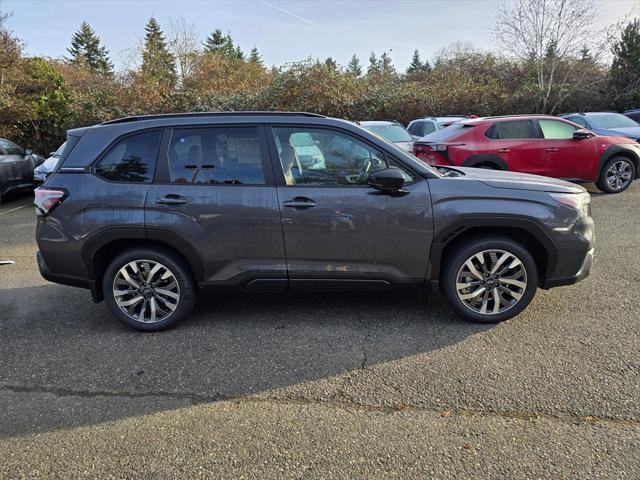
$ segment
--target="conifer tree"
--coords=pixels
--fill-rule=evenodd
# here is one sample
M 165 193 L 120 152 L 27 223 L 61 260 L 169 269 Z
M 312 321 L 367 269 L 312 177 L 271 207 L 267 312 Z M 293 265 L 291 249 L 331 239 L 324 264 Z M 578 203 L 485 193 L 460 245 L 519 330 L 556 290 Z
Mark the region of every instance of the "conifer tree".
M 347 72 L 355 77 L 358 77 L 362 75 L 362 66 L 360 63 L 359 59 L 356 54 L 354 54 L 347 65 Z
M 109 58 L 109 54 L 105 47 L 101 45 L 100 39 L 87 22 L 83 21 L 80 27 L 73 35 L 71 41 L 71 45 L 67 50 L 70 55 L 69 62 L 75 65 L 87 68 L 94 73 L 105 75 L 109 75 L 113 73 L 113 66 Z
M 176 80 L 176 73 L 175 58 L 168 50 L 164 35 L 158 23 L 152 16 L 147 23 L 145 30 L 146 31 L 141 72 L 147 78 L 152 79 L 167 86 L 174 87 Z

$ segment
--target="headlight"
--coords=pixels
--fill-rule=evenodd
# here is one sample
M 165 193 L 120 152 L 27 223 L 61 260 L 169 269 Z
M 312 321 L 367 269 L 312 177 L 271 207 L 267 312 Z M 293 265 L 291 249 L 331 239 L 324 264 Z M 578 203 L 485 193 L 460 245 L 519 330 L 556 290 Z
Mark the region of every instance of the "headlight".
M 549 193 L 550 196 L 560 203 L 571 208 L 582 211 L 586 215 L 590 216 L 591 212 L 591 198 L 589 192 L 583 192 L 581 193 Z

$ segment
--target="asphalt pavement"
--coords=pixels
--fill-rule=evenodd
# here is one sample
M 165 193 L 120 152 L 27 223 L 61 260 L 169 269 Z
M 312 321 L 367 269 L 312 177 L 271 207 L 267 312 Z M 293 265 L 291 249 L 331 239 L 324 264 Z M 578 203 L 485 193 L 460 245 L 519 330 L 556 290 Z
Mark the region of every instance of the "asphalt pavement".
M 35 218 L 29 195 L 14 196 L 0 207 L 0 260 L 13 260 L 16 264 L 0 266 L 0 478 L 9 478 L 335 478 L 636 478 L 640 477 L 640 254 L 639 182 L 621 195 L 593 195 L 593 213 L 596 224 L 596 255 L 591 275 L 579 284 L 538 293 L 530 307 L 518 317 L 498 325 L 475 325 L 458 320 L 436 294 L 412 291 L 380 294 L 256 295 L 205 295 L 189 321 L 170 331 L 148 334 L 131 331 L 110 315 L 104 304 L 93 304 L 88 291 L 48 283 L 40 277 L 35 260 Z

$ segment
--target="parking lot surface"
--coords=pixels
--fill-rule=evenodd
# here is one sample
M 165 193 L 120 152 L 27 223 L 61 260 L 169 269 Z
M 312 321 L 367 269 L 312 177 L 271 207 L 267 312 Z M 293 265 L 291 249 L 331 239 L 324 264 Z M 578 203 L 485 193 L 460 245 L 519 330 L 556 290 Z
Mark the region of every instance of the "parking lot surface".
M 48 283 L 40 277 L 35 260 L 35 219 L 28 195 L 13 197 L 0 207 L 0 260 L 13 260 L 16 264 L 0 267 L 0 478 L 98 477 L 363 478 L 638 478 L 640 461 L 640 257 L 638 253 L 640 185 L 636 184 L 619 196 L 593 193 L 593 213 L 596 223 L 596 256 L 591 276 L 579 284 L 548 291 L 540 290 L 530 307 L 518 317 L 498 325 L 476 325 L 457 320 L 436 294 L 415 291 L 369 295 L 348 293 L 313 295 L 204 295 L 191 319 L 174 330 L 150 335 L 131 331 L 109 314 L 104 304 L 93 304 L 88 291 Z

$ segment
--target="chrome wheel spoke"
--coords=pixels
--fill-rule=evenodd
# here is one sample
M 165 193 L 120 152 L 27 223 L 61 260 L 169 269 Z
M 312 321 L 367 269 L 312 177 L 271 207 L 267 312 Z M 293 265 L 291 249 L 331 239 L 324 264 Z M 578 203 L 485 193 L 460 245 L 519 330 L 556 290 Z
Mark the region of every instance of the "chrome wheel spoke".
M 510 252 L 498 249 L 480 251 L 467 259 L 460 268 L 456 280 L 456 290 L 459 300 L 468 308 L 476 313 L 484 315 L 496 315 L 502 313 L 516 305 L 523 297 L 527 287 L 527 272 L 525 266 L 517 256 Z
M 175 311 L 178 306 L 181 297 L 179 285 L 176 277 L 167 267 L 157 261 L 140 259 L 130 262 L 119 269 L 114 278 L 112 290 L 114 299 L 121 311 L 133 320 L 144 323 L 152 323 L 163 321 Z

